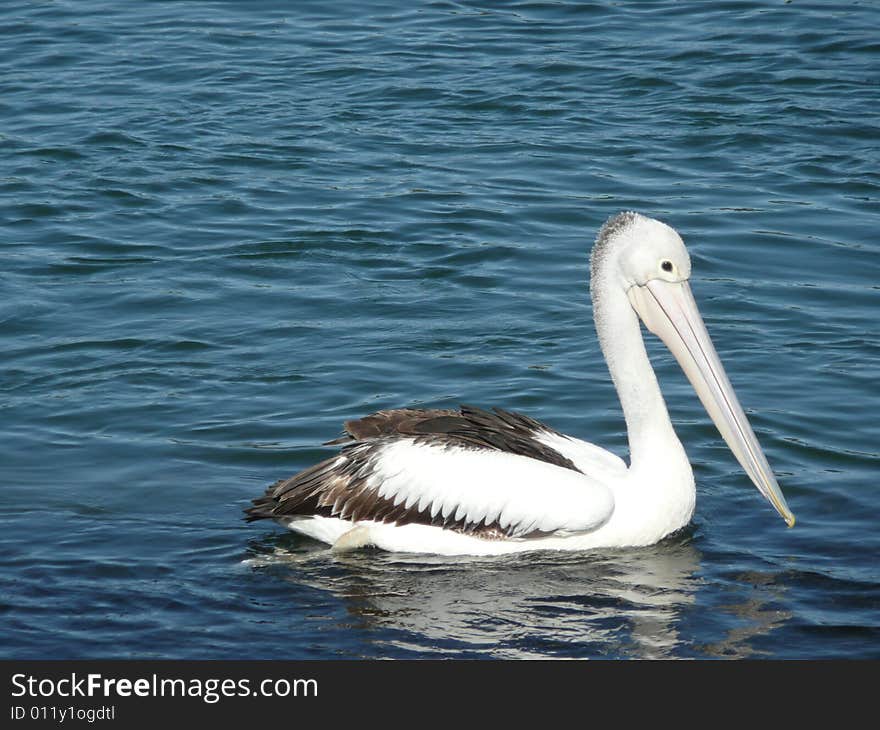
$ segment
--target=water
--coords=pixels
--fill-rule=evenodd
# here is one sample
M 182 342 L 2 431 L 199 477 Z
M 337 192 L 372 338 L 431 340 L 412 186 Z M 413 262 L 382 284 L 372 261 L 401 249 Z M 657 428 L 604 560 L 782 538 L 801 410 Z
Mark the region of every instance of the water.
M 0 10 L 0 393 L 1 656 L 14 658 L 603 657 L 880 657 L 878 291 L 880 9 L 871 2 L 458 3 L 104 2 L 6 2 Z M 650 342 L 662 386 L 698 479 L 697 515 L 687 531 L 650 549 L 465 561 L 365 552 L 339 556 L 268 523 L 243 524 L 240 510 L 269 483 L 324 458 L 344 419 L 395 406 L 504 405 L 626 455 L 624 424 L 595 339 L 587 288 L 589 247 L 604 218 L 632 207 L 680 229 L 694 259 L 693 288 L 717 348 L 799 521 L 790 531 L 750 485 L 670 357 Z

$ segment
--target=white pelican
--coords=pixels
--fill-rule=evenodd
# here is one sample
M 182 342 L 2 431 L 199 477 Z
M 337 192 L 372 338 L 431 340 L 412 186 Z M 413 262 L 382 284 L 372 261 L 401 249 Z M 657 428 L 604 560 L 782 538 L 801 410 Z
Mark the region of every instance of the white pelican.
M 626 211 L 609 219 L 599 232 L 591 257 L 591 295 L 599 342 L 622 405 L 628 433 L 630 465 L 605 449 L 560 433 L 528 417 L 496 409 L 492 413 L 465 405 L 458 410 L 387 410 L 345 423 L 346 436 L 328 443 L 343 444 L 339 454 L 275 484 L 247 510 L 247 520 L 273 518 L 297 532 L 325 542 L 340 550 L 371 546 L 391 551 L 447 554 L 491 555 L 536 550 L 573 550 L 650 545 L 686 525 L 694 512 L 696 492 L 691 466 L 675 432 L 642 339 L 639 320 L 666 344 L 685 372 L 714 423 L 755 486 L 791 527 L 795 520 L 731 386 L 705 328 L 690 289 L 691 261 L 681 238 L 668 224 Z

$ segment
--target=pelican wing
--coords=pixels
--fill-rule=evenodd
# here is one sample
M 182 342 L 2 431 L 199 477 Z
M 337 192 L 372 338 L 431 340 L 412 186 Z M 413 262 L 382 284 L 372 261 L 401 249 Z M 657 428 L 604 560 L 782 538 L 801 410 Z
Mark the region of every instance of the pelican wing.
M 590 531 L 607 521 L 613 510 L 613 498 L 608 487 L 574 469 L 506 451 L 437 440 L 426 441 L 411 437 L 383 437 L 352 443 L 338 455 L 275 485 L 249 510 L 249 519 L 292 517 L 298 515 L 320 515 L 358 522 L 366 520 L 397 524 L 421 523 L 489 537 L 524 537 L 537 534 Z
M 496 408 L 491 412 L 463 404 L 459 410 L 423 409 L 399 409 L 380 411 L 357 420 L 347 421 L 345 425 L 345 435 L 326 444 L 341 444 L 387 438 L 411 437 L 422 443 L 439 443 L 459 445 L 464 447 L 502 451 L 525 456 L 569 469 L 578 470 L 577 466 L 557 445 L 573 441 L 544 424 L 524 415 Z

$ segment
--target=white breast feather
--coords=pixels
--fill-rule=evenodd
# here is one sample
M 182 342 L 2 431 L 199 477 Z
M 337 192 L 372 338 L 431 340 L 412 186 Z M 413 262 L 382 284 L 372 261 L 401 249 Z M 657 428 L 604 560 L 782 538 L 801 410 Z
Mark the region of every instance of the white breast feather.
M 588 442 L 558 433 L 546 432 L 535 433 L 535 440 L 556 451 L 568 459 L 580 470 L 585 474 L 605 483 L 624 477 L 627 471 L 626 463 L 619 457 L 607 450 Z

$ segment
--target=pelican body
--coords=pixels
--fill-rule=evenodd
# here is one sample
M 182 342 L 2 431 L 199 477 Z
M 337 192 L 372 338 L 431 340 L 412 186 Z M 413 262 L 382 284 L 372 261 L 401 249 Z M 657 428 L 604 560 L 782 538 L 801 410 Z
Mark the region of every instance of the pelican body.
M 574 550 L 651 545 L 688 524 L 694 512 L 696 493 L 692 467 L 675 432 L 642 338 L 640 321 L 666 344 L 681 366 L 716 426 L 750 479 L 790 527 L 795 520 L 731 386 L 704 325 L 690 290 L 691 261 L 681 238 L 670 226 L 630 211 L 611 217 L 600 230 L 591 255 L 591 293 L 597 335 L 625 415 L 631 463 L 593 444 L 563 434 L 526 416 L 498 409 L 491 412 L 468 406 L 453 410 L 388 409 L 345 424 L 345 436 L 328 443 L 341 445 L 340 453 L 272 486 L 246 510 L 248 520 L 272 518 L 297 532 L 325 542 L 340 550 L 371 546 L 391 551 L 446 554 L 491 555 L 538 550 Z

